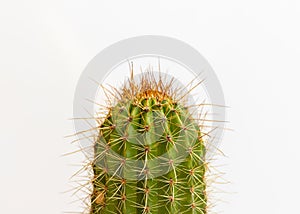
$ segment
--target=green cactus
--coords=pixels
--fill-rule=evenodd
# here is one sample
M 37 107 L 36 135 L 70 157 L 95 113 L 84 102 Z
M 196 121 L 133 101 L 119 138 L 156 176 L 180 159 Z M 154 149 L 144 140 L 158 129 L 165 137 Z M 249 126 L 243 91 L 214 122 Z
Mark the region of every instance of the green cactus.
M 130 214 L 142 214 L 146 213 L 157 214 L 207 214 L 207 202 L 205 176 L 206 169 L 205 156 L 205 147 L 202 137 L 201 127 L 195 119 L 184 101 L 177 91 L 171 90 L 172 81 L 165 83 L 161 78 L 157 80 L 149 72 L 144 74 L 142 79 L 136 83 L 131 77 L 121 90 L 114 90 L 113 95 L 115 103 L 108 108 L 108 113 L 99 125 L 99 135 L 94 146 L 95 158 L 93 165 L 94 178 L 92 182 L 93 188 L 91 200 L 90 214 L 107 214 L 111 213 Z

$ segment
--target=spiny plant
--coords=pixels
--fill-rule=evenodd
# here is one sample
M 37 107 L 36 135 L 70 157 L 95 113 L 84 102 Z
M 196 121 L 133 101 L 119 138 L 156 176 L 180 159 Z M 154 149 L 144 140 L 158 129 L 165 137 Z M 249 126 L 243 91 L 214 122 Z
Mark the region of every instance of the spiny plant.
M 198 117 L 188 103 L 187 98 L 194 87 L 190 90 L 184 90 L 187 88 L 174 88 L 174 79 L 166 80 L 161 73 L 158 78 L 152 71 L 144 72 L 139 80 L 133 79 L 133 70 L 131 70 L 131 76 L 121 88 L 104 89 L 109 102 L 105 108 L 105 114 L 103 118 L 98 118 L 98 133 L 93 146 L 94 154 L 94 159 L 91 164 L 93 173 L 92 186 L 89 209 L 89 214 L 106 214 L 110 213 L 131 214 L 207 214 L 206 174 L 207 166 L 205 159 L 206 149 L 204 138 L 205 134 Z

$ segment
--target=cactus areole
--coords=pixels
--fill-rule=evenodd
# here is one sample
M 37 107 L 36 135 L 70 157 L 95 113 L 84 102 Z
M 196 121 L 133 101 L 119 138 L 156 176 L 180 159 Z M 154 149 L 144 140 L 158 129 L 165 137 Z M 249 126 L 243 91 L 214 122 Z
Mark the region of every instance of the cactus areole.
M 94 145 L 94 155 L 93 168 L 94 178 L 92 182 L 93 188 L 91 199 L 90 214 L 112 214 L 116 213 L 125 214 L 207 214 L 207 202 L 205 176 L 206 169 L 205 158 L 205 145 L 201 125 L 189 107 L 188 103 L 184 101 L 187 94 L 182 92 L 182 89 L 176 89 L 172 88 L 173 81 L 166 81 L 162 78 L 156 78 L 149 72 L 145 72 L 139 81 L 133 80 L 133 72 L 122 88 L 111 90 L 111 105 L 107 107 L 107 113 L 99 123 L 99 134 Z

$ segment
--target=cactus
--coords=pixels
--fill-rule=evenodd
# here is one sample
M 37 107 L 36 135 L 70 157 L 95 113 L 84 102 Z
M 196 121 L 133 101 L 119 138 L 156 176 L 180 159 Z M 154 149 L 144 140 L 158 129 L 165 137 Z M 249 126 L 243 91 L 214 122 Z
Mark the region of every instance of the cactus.
M 162 78 L 156 79 L 152 72 L 146 72 L 139 81 L 133 80 L 133 73 L 121 89 L 113 89 L 110 94 L 111 105 L 107 107 L 107 114 L 101 121 L 99 125 L 99 134 L 94 145 L 94 151 L 95 157 L 92 165 L 94 177 L 92 182 L 93 190 L 91 196 L 90 214 L 107 214 L 111 213 L 130 214 L 144 214 L 148 213 L 155 214 L 207 214 L 207 202 L 205 176 L 206 169 L 205 156 L 205 146 L 201 126 L 184 100 L 187 94 L 183 94 L 181 90 L 172 89 L 173 80 L 166 81 Z

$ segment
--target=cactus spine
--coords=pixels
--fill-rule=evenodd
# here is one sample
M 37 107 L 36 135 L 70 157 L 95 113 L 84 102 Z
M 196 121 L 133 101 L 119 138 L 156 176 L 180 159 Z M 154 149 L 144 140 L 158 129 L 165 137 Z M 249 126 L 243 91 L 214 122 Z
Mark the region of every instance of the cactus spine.
M 179 90 L 172 90 L 172 81 L 165 82 L 161 77 L 157 79 L 149 72 L 145 72 L 140 81 L 136 81 L 131 77 L 120 90 L 114 89 L 111 93 L 115 102 L 107 108 L 108 113 L 99 125 L 99 134 L 94 146 L 95 158 L 93 164 L 94 178 L 92 182 L 93 190 L 91 197 L 91 203 L 90 214 L 107 214 L 111 213 L 130 214 L 207 214 L 207 204 L 205 174 L 206 170 L 205 157 L 205 148 L 201 128 L 180 95 Z

